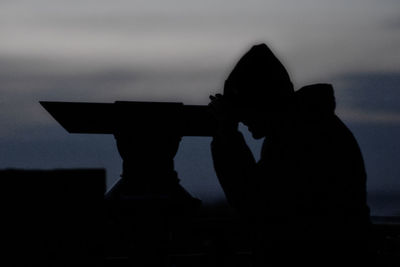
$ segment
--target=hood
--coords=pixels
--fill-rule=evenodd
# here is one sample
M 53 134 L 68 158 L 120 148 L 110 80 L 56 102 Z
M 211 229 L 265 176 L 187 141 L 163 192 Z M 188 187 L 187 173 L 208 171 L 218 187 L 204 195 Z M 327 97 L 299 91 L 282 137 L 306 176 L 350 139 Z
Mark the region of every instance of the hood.
M 241 104 L 253 106 L 258 103 L 264 106 L 273 106 L 282 99 L 292 96 L 294 92 L 292 83 L 288 73 L 282 64 L 265 43 L 254 46 L 242 56 L 229 75 L 225 83 L 224 92 L 224 96 L 231 98 L 232 100 L 236 100 Z
M 314 116 L 318 117 L 326 115 L 333 115 L 335 111 L 336 104 L 335 100 L 334 91 L 332 85 L 328 84 L 315 84 L 303 87 L 295 92 L 295 99 L 296 111 L 300 113 Z

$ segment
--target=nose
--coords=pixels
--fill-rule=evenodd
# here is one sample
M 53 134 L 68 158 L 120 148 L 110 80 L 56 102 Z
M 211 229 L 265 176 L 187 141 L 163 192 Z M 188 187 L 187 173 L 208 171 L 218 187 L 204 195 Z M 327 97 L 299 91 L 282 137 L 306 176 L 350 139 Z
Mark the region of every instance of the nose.
M 242 119 L 241 121 L 244 125 L 248 126 L 249 124 L 248 120 Z

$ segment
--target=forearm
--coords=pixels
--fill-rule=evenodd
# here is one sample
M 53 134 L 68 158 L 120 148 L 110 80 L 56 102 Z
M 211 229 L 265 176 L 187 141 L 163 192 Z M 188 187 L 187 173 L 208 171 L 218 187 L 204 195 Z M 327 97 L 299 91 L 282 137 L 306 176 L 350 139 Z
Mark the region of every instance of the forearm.
M 242 204 L 248 200 L 251 189 L 254 174 L 256 166 L 256 162 L 252 153 L 248 147 L 241 133 L 237 131 L 233 131 L 228 134 L 215 136 L 211 144 L 211 148 L 215 170 L 220 183 L 224 191 L 229 202 L 238 209 L 238 203 Z

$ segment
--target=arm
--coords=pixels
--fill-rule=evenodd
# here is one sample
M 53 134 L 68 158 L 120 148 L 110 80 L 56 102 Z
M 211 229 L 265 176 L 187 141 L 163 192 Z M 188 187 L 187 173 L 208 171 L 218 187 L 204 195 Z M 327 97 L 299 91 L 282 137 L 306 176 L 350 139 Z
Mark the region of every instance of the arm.
M 242 207 L 247 205 L 252 194 L 252 189 L 256 164 L 255 160 L 242 135 L 239 131 L 229 136 L 215 136 L 211 144 L 211 149 L 213 160 L 215 170 L 220 183 L 230 204 L 237 210 L 242 211 Z
M 241 133 L 237 130 L 238 126 L 238 122 L 234 117 L 233 113 L 229 105 L 222 97 L 217 95 L 217 97 L 211 97 L 212 101 L 209 105 L 212 113 L 214 114 L 218 122 L 218 128 L 211 144 L 211 149 L 215 171 L 229 203 L 236 209 L 240 211 L 245 211 L 251 197 L 254 193 L 252 189 L 255 187 L 254 180 L 256 166 L 256 162 Z

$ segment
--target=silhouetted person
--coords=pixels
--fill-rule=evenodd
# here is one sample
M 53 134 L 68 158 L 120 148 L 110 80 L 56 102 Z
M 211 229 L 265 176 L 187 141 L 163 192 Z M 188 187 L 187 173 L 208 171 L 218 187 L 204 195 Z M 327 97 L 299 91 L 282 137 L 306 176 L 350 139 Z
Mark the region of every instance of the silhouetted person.
M 328 84 L 317 84 L 304 87 L 295 92 L 287 71 L 266 45 L 262 44 L 253 47 L 239 61 L 226 81 L 223 95 L 211 96 L 210 109 L 219 122 L 218 130 L 213 139 L 211 147 L 215 170 L 228 200 L 232 206 L 248 220 L 255 236 L 255 260 L 258 266 L 286 266 L 290 263 L 303 263 L 314 266 L 346 265 L 351 263 L 361 264 L 365 262 L 367 250 L 367 233 L 370 222 L 369 209 L 366 203 L 366 174 L 362 157 L 358 144 L 350 131 L 335 114 L 335 100 L 332 86 Z M 242 135 L 238 130 L 238 122 L 243 122 L 256 139 L 265 138 L 262 149 L 260 161 L 256 162 Z

